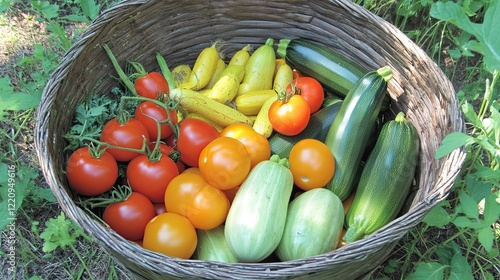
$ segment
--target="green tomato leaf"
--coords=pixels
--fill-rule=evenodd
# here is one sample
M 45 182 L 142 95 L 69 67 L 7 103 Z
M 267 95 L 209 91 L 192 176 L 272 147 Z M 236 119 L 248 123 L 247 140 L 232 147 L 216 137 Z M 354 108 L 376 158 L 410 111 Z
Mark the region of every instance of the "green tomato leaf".
M 444 278 L 444 270 L 449 267 L 441 264 L 437 262 L 429 262 L 427 263 L 421 263 L 417 265 L 414 272 L 409 275 L 406 279 L 409 280 L 443 280 Z
M 465 145 L 468 145 L 474 142 L 476 140 L 471 136 L 461 132 L 453 132 L 447 135 L 446 135 L 441 144 L 438 148 L 435 154 L 435 159 L 439 159 L 449 154 L 455 150 L 456 149 L 461 147 Z
M 450 280 L 474 280 L 473 273 L 472 275 L 472 270 L 466 258 L 465 258 L 460 252 L 455 254 L 451 260 L 451 264 L 450 262 L 451 267 L 450 274 L 448 278 Z

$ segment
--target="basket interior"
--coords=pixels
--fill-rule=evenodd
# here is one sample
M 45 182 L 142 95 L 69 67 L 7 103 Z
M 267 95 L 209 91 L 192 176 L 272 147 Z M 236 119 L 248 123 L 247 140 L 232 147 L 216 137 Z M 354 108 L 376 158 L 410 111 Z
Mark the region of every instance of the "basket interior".
M 263 278 L 289 277 L 325 271 L 332 275 L 353 278 L 365 273 L 382 261 L 402 235 L 410 228 L 416 225 L 431 207 L 446 197 L 465 157 L 460 149 L 445 158 L 436 161 L 434 154 L 444 136 L 450 132 L 464 130 L 463 119 L 458 109 L 454 90 L 450 82 L 435 63 L 417 46 L 391 24 L 348 1 L 207 1 L 193 0 L 189 2 L 181 1 L 125 1 L 100 15 L 65 56 L 47 84 L 39 109 L 35 140 L 41 166 L 47 181 L 64 211 L 122 261 L 138 273 L 152 277 L 156 275 L 191 276 L 204 275 L 208 278 L 223 276 L 241 278 L 259 276 Z M 127 60 L 140 62 L 149 71 L 158 70 L 155 53 L 162 53 L 171 69 L 179 64 L 192 64 L 201 50 L 218 39 L 226 41 L 224 51 L 229 56 L 247 44 L 258 46 L 268 38 L 278 39 L 298 37 L 308 38 L 324 43 L 371 71 L 387 64 L 393 69 L 394 77 L 389 83 L 388 92 L 393 100 L 391 109 L 394 114 L 402 110 L 417 130 L 421 141 L 419 168 L 416 177 L 416 186 L 404 215 L 371 236 L 330 253 L 316 257 L 283 263 L 249 264 L 227 264 L 175 259 L 144 250 L 126 241 L 89 216 L 74 204 L 64 174 L 65 162 L 69 155 L 63 152 L 66 143 L 62 135 L 70 128 L 76 106 L 87 98 L 89 93 L 110 94 L 110 89 L 119 84 L 113 77 L 115 72 L 101 44 L 108 44 L 122 66 Z

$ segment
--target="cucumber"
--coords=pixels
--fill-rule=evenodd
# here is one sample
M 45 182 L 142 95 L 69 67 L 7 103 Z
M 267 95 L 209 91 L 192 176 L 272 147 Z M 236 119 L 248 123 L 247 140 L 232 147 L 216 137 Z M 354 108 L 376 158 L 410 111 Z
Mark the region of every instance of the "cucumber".
M 349 243 L 360 239 L 379 229 L 394 219 L 402 207 L 411 187 L 418 160 L 419 142 L 418 134 L 413 126 L 407 122 L 403 113 L 399 113 L 395 119 L 384 124 L 376 144 L 368 159 L 364 168 L 355 194 L 351 205 L 346 215 L 346 224 L 347 231 L 343 239 Z
M 276 154 L 283 158 L 288 158 L 290 152 L 293 146 L 299 141 L 303 139 L 310 138 L 324 142 L 326 138 L 329 129 L 342 104 L 342 100 L 338 99 L 328 104 L 323 108 L 311 115 L 308 125 L 302 132 L 294 136 L 286 136 L 279 133 L 276 133 L 269 138 L 269 141 L 272 154 Z
M 278 44 L 277 53 L 280 57 L 284 58 L 287 64 L 307 76 L 313 77 L 321 83 L 326 90 L 333 91 L 344 98 L 360 78 L 367 73 L 367 71 L 344 56 L 323 45 L 308 39 L 299 38 L 297 39 L 281 39 Z
M 194 253 L 192 258 L 194 259 L 210 261 L 216 261 L 228 263 L 234 263 L 238 262 L 235 256 L 231 252 L 228 247 L 225 239 L 224 230 L 224 224 L 217 227 L 209 230 L 197 230 L 198 240 L 197 247 Z
M 296 197 L 289 205 L 283 236 L 275 252 L 278 257 L 281 261 L 286 261 L 309 257 L 325 253 L 334 250 L 338 246 L 344 222 L 344 211 L 342 201 L 332 192 L 323 188 L 317 188 L 305 192 Z
M 325 187 L 335 193 L 342 200 L 346 199 L 354 188 L 355 179 L 363 154 L 380 111 L 387 87 L 387 82 L 392 76 L 392 70 L 387 66 L 374 71 L 369 72 L 360 79 L 348 94 L 344 100 L 341 107 L 328 132 L 325 142 L 332 152 L 336 161 L 336 169 L 333 178 L 329 181 Z
M 269 160 L 262 161 L 255 166 L 240 187 L 234 199 L 226 219 L 225 228 L 225 237 L 229 248 L 240 262 L 258 262 L 263 260 L 270 255 L 276 249 L 283 235 L 288 207 L 289 202 L 293 187 L 293 177 L 289 168 L 288 160 L 279 158 L 277 155 L 273 155 Z

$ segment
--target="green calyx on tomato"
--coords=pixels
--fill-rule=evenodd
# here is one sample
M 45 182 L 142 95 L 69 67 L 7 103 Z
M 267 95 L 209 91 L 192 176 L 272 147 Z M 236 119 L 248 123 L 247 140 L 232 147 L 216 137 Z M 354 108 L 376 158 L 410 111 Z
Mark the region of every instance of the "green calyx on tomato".
M 106 207 L 112 204 L 122 202 L 128 199 L 132 193 L 132 189 L 127 185 L 117 185 L 112 187 L 109 191 L 95 196 L 83 199 L 79 197 L 76 203 L 84 208 L 89 209 L 93 209 L 102 207 Z
M 71 189 L 80 194 L 87 196 L 99 195 L 106 192 L 112 188 L 118 177 L 118 165 L 116 160 L 109 152 L 105 151 L 99 152 L 99 157 L 97 158 L 92 155 L 92 152 L 89 152 L 90 148 L 87 146 L 78 149 L 73 152 L 69 158 L 66 165 L 66 177 Z
M 288 99 L 279 98 L 271 104 L 268 113 L 269 120 L 274 130 L 284 135 L 291 136 L 297 135 L 304 130 L 309 122 L 310 116 L 310 107 L 306 100 L 300 95 L 286 93 L 286 94 L 281 93 L 281 96 L 285 95 Z
M 302 76 L 294 79 L 289 85 L 286 89 L 287 93 L 292 94 L 297 94 L 302 96 L 306 100 L 310 107 L 310 113 L 312 114 L 319 110 L 323 103 L 325 95 L 324 90 L 321 84 L 315 79 L 311 77 L 306 76 Z
M 162 101 L 140 96 L 122 96 L 120 102 L 119 108 L 119 112 L 124 111 L 125 103 L 127 101 L 142 101 L 142 103 L 138 105 L 140 106 L 145 103 L 148 108 L 153 111 L 154 115 L 150 115 L 143 112 L 143 113 L 140 119 L 145 120 L 150 120 L 147 124 L 150 128 L 148 129 L 151 131 L 156 128 L 156 133 L 150 133 L 154 136 L 158 135 L 158 131 L 166 130 L 164 134 L 160 133 L 162 139 L 166 138 L 172 134 L 176 137 L 179 133 L 177 113 L 178 103 L 174 101 L 167 97 L 163 103 Z M 159 129 L 156 127 L 155 120 L 159 122 L 162 129 Z M 167 125 L 170 128 L 171 132 L 167 129 Z

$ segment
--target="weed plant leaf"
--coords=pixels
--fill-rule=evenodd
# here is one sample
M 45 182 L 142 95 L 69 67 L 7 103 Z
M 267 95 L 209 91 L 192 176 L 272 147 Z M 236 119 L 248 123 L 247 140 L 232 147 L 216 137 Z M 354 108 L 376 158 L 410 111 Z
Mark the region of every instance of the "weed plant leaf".
M 86 16 L 82 15 L 70 14 L 72 15 L 64 16 L 63 18 L 69 21 L 74 22 L 79 22 L 90 23 L 90 21 Z
M 495 143 L 485 135 L 478 135 L 476 138 L 476 142 L 480 145 L 492 155 L 494 156 L 496 154 L 498 145 Z
M 456 149 L 461 147 L 465 145 L 468 145 L 474 142 L 476 140 L 471 136 L 461 132 L 453 132 L 447 135 L 446 135 L 441 144 L 438 148 L 435 154 L 435 159 L 439 159 L 449 154 L 455 150 Z
M 19 111 L 26 110 L 37 107 L 39 105 L 41 97 L 41 92 L 29 94 L 30 93 L 15 93 L 11 85 L 10 79 L 8 77 L 0 78 L 0 120 L 3 120 L 6 115 L 7 115 L 7 111 Z
M 80 2 L 82 9 L 83 14 L 91 20 L 95 19 L 98 15 L 100 10 L 100 5 L 97 5 L 95 1 L 93 0 L 81 0 Z
M 485 198 L 485 203 L 484 207 L 483 218 L 485 223 L 490 225 L 493 224 L 500 219 L 500 203 L 498 202 L 497 201 L 496 194 L 491 194 Z
M 451 260 L 451 268 L 448 280 L 474 280 L 473 273 L 472 275 L 472 270 L 466 258 L 460 253 L 456 253 Z
M 30 2 L 33 6 L 35 8 L 41 12 L 44 17 L 48 19 L 52 19 L 58 17 L 59 15 L 59 6 L 55 4 L 50 4 L 50 2 L 49 1 L 45 1 L 31 0 Z
M 474 109 L 473 105 L 468 102 L 465 102 L 461 107 L 463 114 L 464 112 L 464 117 L 466 121 L 470 122 L 472 124 L 476 127 L 481 128 L 483 128 L 483 125 L 481 120 L 476 113 Z
M 453 221 L 453 224 L 459 228 L 466 228 L 479 229 L 484 227 L 485 225 L 483 222 L 477 219 L 469 219 L 468 217 L 464 216 L 458 216 L 460 217 L 456 217 Z
M 442 227 L 448 224 L 451 220 L 451 218 L 448 212 L 443 207 L 439 206 L 435 206 L 427 213 L 423 220 L 423 222 L 430 226 L 437 227 Z
M 465 192 L 460 193 L 460 200 L 461 208 L 465 215 L 470 218 L 478 218 L 479 216 L 478 202 L 476 201 L 469 195 Z
M 474 198 L 475 201 L 479 201 L 491 194 L 492 187 L 492 182 L 490 181 L 484 180 L 479 176 L 476 175 L 476 173 L 469 173 L 465 178 L 465 184 L 467 192 L 470 196 Z
M 492 182 L 499 182 L 500 180 L 500 170 L 495 170 L 487 166 L 481 165 L 483 164 L 478 163 L 475 167 L 477 168 L 477 170 L 474 174 L 479 178 Z
M 47 228 L 39 235 L 44 241 L 42 251 L 46 253 L 51 252 L 60 247 L 64 249 L 69 246 L 73 246 L 78 238 L 81 234 L 81 232 L 72 221 L 66 218 L 64 212 L 61 212 L 57 218 L 52 218 L 48 220 L 45 224 Z
M 482 244 L 484 248 L 487 252 L 491 251 L 493 247 L 493 243 L 494 237 L 492 230 L 490 227 L 485 227 L 478 230 L 478 241 Z
M 483 55 L 485 64 L 487 69 L 492 72 L 496 69 L 500 70 L 500 38 L 497 33 L 500 28 L 500 22 L 498 19 L 500 16 L 500 6 L 499 1 L 491 1 L 489 8 L 486 11 L 484 16 L 483 23 L 475 23 L 471 22 L 464 8 L 458 4 L 450 1 L 446 2 L 439 1 L 431 5 L 430 16 L 440 20 L 447 21 L 455 25 L 462 30 L 471 34 L 478 40 L 476 41 L 471 40 L 469 44 L 470 49 Z
M 451 241 L 453 242 L 440 244 L 436 250 L 435 253 L 438 258 L 439 262 L 442 264 L 451 265 L 452 259 L 455 255 L 460 254 L 461 252 L 460 246 L 455 242 Z
M 490 119 L 489 124 L 488 132 L 488 137 L 492 139 L 495 144 L 496 142 L 499 146 L 500 144 L 500 113 L 498 109 L 494 107 L 499 105 L 498 104 L 495 100 L 490 107 L 490 117 L 486 119 Z
M 409 280 L 443 280 L 444 278 L 444 273 L 445 269 L 449 266 L 443 265 L 437 262 L 428 262 L 426 263 L 419 263 L 416 267 L 414 272 L 409 275 L 406 279 Z

